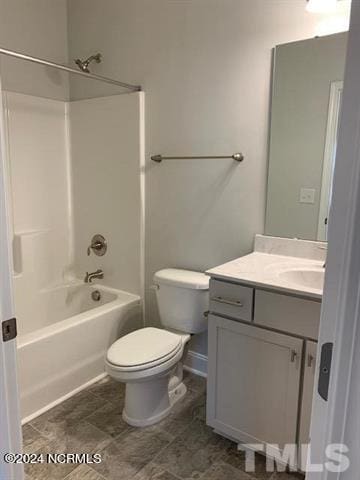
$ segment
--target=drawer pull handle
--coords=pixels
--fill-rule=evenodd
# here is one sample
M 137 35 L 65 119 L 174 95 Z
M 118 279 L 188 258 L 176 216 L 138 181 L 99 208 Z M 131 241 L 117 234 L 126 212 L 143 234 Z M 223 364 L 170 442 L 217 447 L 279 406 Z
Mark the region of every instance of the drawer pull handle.
M 294 363 L 298 355 L 297 351 L 295 350 L 291 350 L 291 362 Z
M 215 297 L 211 297 L 211 300 L 219 303 L 234 306 L 239 307 L 243 307 L 243 303 L 239 302 L 241 301 L 229 300 L 225 299 L 219 296 Z

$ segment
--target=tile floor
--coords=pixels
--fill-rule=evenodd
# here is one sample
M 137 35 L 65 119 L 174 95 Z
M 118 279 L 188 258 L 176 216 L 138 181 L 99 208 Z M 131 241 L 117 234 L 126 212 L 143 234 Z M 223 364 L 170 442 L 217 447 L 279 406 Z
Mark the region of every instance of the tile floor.
M 192 479 L 221 480 L 294 480 L 303 479 L 300 475 L 284 473 L 267 473 L 265 469 L 265 459 L 258 455 L 255 473 L 247 474 L 244 470 L 244 456 L 236 450 L 236 445 L 213 432 L 205 423 L 205 393 L 206 383 L 204 379 L 187 373 L 184 380 L 188 388 L 187 396 L 178 404 L 167 418 L 155 426 L 142 429 L 131 428 L 122 420 L 121 413 L 124 397 L 124 386 L 107 378 L 97 383 L 37 418 L 23 427 L 24 453 L 100 453 L 103 461 L 99 464 L 84 465 L 40 464 L 28 465 L 26 469 L 26 480 L 188 480 Z

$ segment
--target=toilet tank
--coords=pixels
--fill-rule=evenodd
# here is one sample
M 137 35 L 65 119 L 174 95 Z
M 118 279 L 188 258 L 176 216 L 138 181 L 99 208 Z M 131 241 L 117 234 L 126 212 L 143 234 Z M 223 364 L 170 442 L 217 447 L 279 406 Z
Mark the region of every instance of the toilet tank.
M 199 333 L 207 330 L 207 318 L 203 315 L 209 308 L 209 277 L 200 272 L 169 268 L 161 270 L 155 273 L 154 278 L 154 282 L 157 287 L 156 292 L 158 306 L 162 325 L 166 328 L 174 329 L 186 333 Z

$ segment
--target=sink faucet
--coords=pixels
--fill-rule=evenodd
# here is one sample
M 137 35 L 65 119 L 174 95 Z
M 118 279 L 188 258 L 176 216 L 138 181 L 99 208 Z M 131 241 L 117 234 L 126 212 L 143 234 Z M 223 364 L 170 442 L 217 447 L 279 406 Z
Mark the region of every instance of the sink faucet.
M 86 272 L 86 274 L 84 280 L 85 283 L 91 283 L 93 279 L 103 279 L 104 277 L 104 272 L 100 269 L 99 269 L 94 272 L 88 273 L 90 272 Z

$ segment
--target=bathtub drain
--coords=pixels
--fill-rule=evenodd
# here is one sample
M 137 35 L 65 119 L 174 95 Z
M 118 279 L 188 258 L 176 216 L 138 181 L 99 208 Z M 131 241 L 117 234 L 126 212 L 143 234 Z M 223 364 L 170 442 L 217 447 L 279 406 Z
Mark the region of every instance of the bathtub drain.
M 91 296 L 94 301 L 100 301 L 101 297 L 101 294 L 99 290 L 94 290 L 93 292 L 92 290 Z

